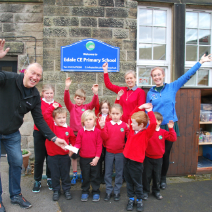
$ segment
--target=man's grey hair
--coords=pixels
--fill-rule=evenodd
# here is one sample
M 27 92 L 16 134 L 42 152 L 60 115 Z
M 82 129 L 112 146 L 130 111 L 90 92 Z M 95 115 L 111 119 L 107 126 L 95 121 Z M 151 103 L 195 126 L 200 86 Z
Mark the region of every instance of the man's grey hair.
M 29 65 L 28 66 L 26 69 L 26 71 L 30 69 L 28 68 L 32 68 L 30 67 L 34 66 L 42 70 L 43 73 L 43 69 L 42 66 L 38 63 L 33 63 Z

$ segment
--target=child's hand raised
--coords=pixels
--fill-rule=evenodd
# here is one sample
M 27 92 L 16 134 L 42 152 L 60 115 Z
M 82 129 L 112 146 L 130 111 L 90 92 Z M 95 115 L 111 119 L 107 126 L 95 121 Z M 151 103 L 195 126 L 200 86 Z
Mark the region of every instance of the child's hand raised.
M 69 90 L 70 85 L 71 85 L 72 81 L 69 76 L 67 79 L 66 77 L 65 84 L 65 90 Z
M 55 109 L 59 107 L 59 104 L 57 103 L 53 103 L 53 106 Z
M 98 94 L 98 84 L 94 84 L 92 88 L 93 93 L 96 95 Z
M 144 104 L 140 106 L 139 105 L 139 109 L 144 109 L 148 112 L 153 110 L 152 109 L 153 107 L 151 103 L 146 103 Z
M 99 120 L 99 124 L 102 130 L 104 128 L 105 124 L 105 118 L 104 117 L 100 117 Z
M 103 67 L 104 73 L 108 73 L 108 63 L 106 63 L 108 62 L 104 63 L 102 67 Z
M 167 123 L 168 128 L 173 128 L 174 127 L 174 123 L 171 119 L 168 124 Z
M 96 157 L 91 161 L 93 162 L 90 162 L 91 167 L 92 166 L 96 166 L 98 162 L 99 158 L 100 157 Z
M 122 90 L 120 90 L 117 95 L 117 100 L 120 100 L 120 98 L 124 93 L 124 91 Z

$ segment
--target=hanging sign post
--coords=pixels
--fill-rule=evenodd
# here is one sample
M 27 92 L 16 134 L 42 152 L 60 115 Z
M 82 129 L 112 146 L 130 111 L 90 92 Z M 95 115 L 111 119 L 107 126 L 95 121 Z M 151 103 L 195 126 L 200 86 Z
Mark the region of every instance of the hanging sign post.
M 119 72 L 119 63 L 120 51 L 119 47 L 115 47 L 107 44 L 101 41 L 94 39 L 85 39 L 70 45 L 66 46 L 61 46 L 61 71 L 70 72 L 103 72 L 102 65 L 106 62 L 108 62 L 108 71 L 113 72 Z

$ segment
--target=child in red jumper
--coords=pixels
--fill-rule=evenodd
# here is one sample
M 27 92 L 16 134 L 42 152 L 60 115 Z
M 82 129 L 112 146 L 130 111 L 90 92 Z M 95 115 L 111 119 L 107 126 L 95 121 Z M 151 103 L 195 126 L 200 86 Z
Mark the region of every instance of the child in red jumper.
M 81 116 L 85 110 L 91 109 L 91 110 L 96 106 L 98 99 L 98 85 L 96 84 L 94 84 L 92 88 L 94 95 L 92 101 L 88 104 L 84 104 L 86 98 L 85 91 L 82 89 L 78 89 L 75 93 L 74 99 L 75 103 L 75 104 L 72 103 L 70 99 L 70 97 L 69 88 L 72 82 L 72 81 L 69 76 L 65 81 L 65 85 L 64 100 L 66 107 L 70 113 L 70 126 L 73 130 L 75 135 L 77 136 L 78 131 L 82 128 L 81 121 Z M 72 156 L 72 164 L 73 174 L 73 178 L 71 181 L 72 185 L 75 185 L 78 178 L 77 171 L 77 159 L 79 155 L 74 153 Z
M 99 191 L 100 183 L 100 176 L 99 159 L 101 155 L 102 149 L 102 144 L 101 131 L 95 127 L 96 121 L 96 117 L 94 112 L 90 110 L 86 110 L 82 115 L 81 120 L 83 128 L 79 130 L 77 137 L 76 142 L 74 146 L 79 149 L 80 149 L 80 166 L 82 173 L 82 177 L 83 181 L 81 186 L 82 190 L 81 201 L 87 201 L 89 196 L 89 193 L 90 183 L 92 187 L 93 201 L 99 201 L 100 199 L 100 189 Z M 70 151 L 69 155 L 71 156 L 74 153 Z
M 52 190 L 52 187 L 51 174 L 48 166 L 47 159 L 48 156 L 46 151 L 45 142 L 46 139 L 41 133 L 35 125 L 34 126 L 34 130 L 33 134 L 34 140 L 34 151 L 35 155 L 34 172 L 34 180 L 35 180 L 32 192 L 40 192 L 41 182 L 43 170 L 43 164 L 46 157 L 46 168 L 47 184 L 49 188 L 49 190 Z M 57 103 L 54 100 L 54 88 L 52 85 L 46 84 L 42 86 L 41 101 L 41 105 L 42 115 L 53 103 Z
M 45 143 L 48 155 L 48 162 L 51 173 L 52 180 L 53 194 L 53 199 L 54 201 L 58 201 L 60 194 L 60 178 L 62 182 L 62 188 L 64 192 L 66 199 L 68 200 L 72 199 L 70 191 L 71 186 L 70 175 L 69 176 L 70 171 L 70 167 L 71 163 L 68 150 L 65 150 L 58 146 L 52 141 L 46 140 L 46 142 Z M 58 103 L 54 103 L 51 107 L 48 108 L 44 114 L 44 118 L 48 124 L 50 128 L 56 135 L 57 136 L 66 141 L 68 145 L 74 143 L 76 138 L 73 132 L 73 131 L 66 123 L 67 112 L 64 108 L 60 107 Z
M 145 155 L 146 155 L 144 162 L 143 183 L 143 189 L 144 193 L 142 199 L 147 201 L 148 197 L 148 193 L 150 192 L 150 183 L 152 179 L 153 181 L 152 192 L 155 197 L 159 200 L 163 198 L 161 194 L 160 193 L 160 183 L 161 171 L 163 159 L 163 155 L 165 152 L 165 140 L 171 141 L 172 142 L 176 141 L 177 138 L 176 133 L 173 128 L 174 124 L 174 122 L 173 121 L 169 121 L 168 125 L 169 131 L 163 130 L 165 129 L 160 129 L 160 126 L 163 120 L 163 116 L 159 113 L 158 112 L 154 112 L 156 118 L 157 126 L 153 135 L 149 140 Z
M 130 131 L 123 153 L 125 158 L 124 171 L 124 176 L 127 183 L 127 194 L 129 198 L 127 206 L 127 211 L 132 211 L 134 204 L 134 196 L 138 197 L 137 198 L 137 211 L 142 211 L 143 209 L 142 197 L 143 197 L 142 175 L 143 169 L 143 163 L 145 156 L 145 151 L 147 147 L 149 139 L 153 136 L 156 126 L 156 120 L 153 112 L 152 111 L 152 103 L 148 103 L 142 105 L 137 108 L 135 108 L 132 114 L 130 122 L 131 122 L 130 127 Z M 149 115 L 150 120 L 150 124 L 146 130 L 146 127 L 148 120 Z M 145 109 L 148 113 L 148 115 L 145 112 L 141 109 Z
M 110 116 L 111 114 L 112 119 L 110 122 L 106 122 L 104 127 L 104 121 L 100 121 L 100 126 L 102 126 L 102 130 L 101 135 L 103 139 L 103 143 L 106 148 L 105 165 L 105 176 L 106 190 L 105 201 L 109 201 L 112 193 L 114 190 L 114 199 L 115 201 L 119 201 L 120 197 L 120 189 L 122 185 L 123 174 L 124 162 L 124 157 L 123 152 L 125 144 L 125 137 L 127 137 L 129 132 L 129 130 L 126 123 L 121 121 L 120 119 L 123 113 L 123 110 L 120 104 L 114 104 L 111 109 Z M 115 179 L 115 184 L 113 188 L 112 183 L 113 166 L 114 160 L 115 162 L 115 170 L 116 174 Z

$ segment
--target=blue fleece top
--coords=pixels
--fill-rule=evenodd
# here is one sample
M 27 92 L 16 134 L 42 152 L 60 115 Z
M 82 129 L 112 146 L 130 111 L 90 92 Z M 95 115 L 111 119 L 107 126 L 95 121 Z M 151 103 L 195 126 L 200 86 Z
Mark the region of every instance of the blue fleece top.
M 159 92 L 158 93 L 155 89 L 154 90 L 155 86 L 151 88 L 147 94 L 147 100 L 146 98 L 147 103 L 152 103 L 153 107 L 153 111 L 160 112 L 163 116 L 163 120 L 162 125 L 168 124 L 169 120 L 173 120 L 174 122 L 178 121 L 175 108 L 176 100 L 176 94 L 179 89 L 189 80 L 192 75 L 196 73 L 196 72 L 200 67 L 201 65 L 198 61 L 194 66 L 183 75 L 175 81 L 169 84 L 164 84 L 164 85 L 163 89 Z

